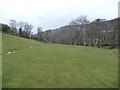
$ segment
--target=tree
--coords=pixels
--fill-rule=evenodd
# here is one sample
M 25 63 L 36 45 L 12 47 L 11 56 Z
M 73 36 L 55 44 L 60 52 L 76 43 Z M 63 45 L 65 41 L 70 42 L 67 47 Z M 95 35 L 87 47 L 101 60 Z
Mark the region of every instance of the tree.
M 104 21 L 104 19 L 96 19 L 92 22 L 93 26 L 91 29 L 92 29 L 92 33 L 94 34 L 94 38 L 91 39 L 93 40 L 94 39 L 96 43 L 96 45 L 98 48 L 103 47 L 103 46 L 105 42 L 105 37 L 106 39 L 105 34 L 106 29 L 105 31 L 106 25 Z M 92 37 L 92 34 L 91 35 Z
M 31 30 L 33 29 L 33 25 L 30 24 L 30 26 L 28 23 L 24 23 L 24 26 L 23 35 L 25 38 L 29 38 L 29 37 L 31 34 Z
M 10 31 L 10 27 L 9 26 L 5 24 L 1 24 L 2 32 L 7 33 Z
M 118 46 L 118 26 L 119 20 L 115 19 L 117 20 L 112 20 L 109 26 L 110 34 L 111 37 L 110 38 L 111 40 L 110 41 L 111 47 L 109 48 L 114 48 Z
M 76 19 L 70 22 L 69 25 L 71 25 L 76 28 L 76 26 L 78 30 L 76 30 L 76 34 L 75 38 L 77 46 L 78 45 L 84 45 L 84 38 L 86 26 L 89 22 L 87 19 L 87 16 L 81 16 Z M 75 42 L 75 41 L 74 40 L 74 42 Z
M 39 26 L 37 30 L 37 37 L 39 41 L 42 41 L 43 35 L 42 28 Z
M 19 36 L 22 37 L 22 28 L 19 28 Z
M 23 23 L 22 21 L 18 23 L 19 31 L 19 36 L 23 37 L 21 36 L 23 36 L 22 32 L 23 32 L 24 25 L 24 21 Z
M 23 28 L 25 24 L 24 22 L 20 21 L 18 24 L 19 28 L 23 29 Z
M 37 30 L 37 33 L 38 35 L 41 34 L 42 30 L 43 29 L 39 26 Z
M 10 19 L 9 24 L 11 28 L 12 34 L 18 33 L 17 32 L 17 27 L 16 29 L 17 25 L 17 24 L 16 20 L 11 20 Z
M 26 24 L 25 22 L 24 29 L 30 36 L 31 33 L 32 28 L 33 30 L 33 25 L 30 24 L 30 26 L 27 22 Z

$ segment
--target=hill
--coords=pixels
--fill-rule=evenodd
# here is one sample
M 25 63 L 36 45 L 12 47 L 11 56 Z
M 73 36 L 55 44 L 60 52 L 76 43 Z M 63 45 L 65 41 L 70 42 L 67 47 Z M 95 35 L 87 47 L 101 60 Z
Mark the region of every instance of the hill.
M 89 47 L 70 45 L 55 44 L 49 43 L 42 43 L 32 40 L 22 38 L 10 35 L 4 34 L 3 35 L 3 41 L 2 46 L 3 44 L 3 50 L 2 54 L 3 58 L 3 81 L 2 79 L 3 84 L 3 88 L 117 88 L 118 86 L 118 60 L 117 55 L 118 53 L 116 49 L 108 50 L 110 49 L 105 49 Z M 8 53 L 8 52 L 12 52 L 13 53 Z
M 112 20 L 98 19 L 93 20 L 95 21 L 90 22 L 86 19 L 83 19 L 83 17 L 79 17 L 77 18 L 71 22 L 70 21 L 69 25 L 63 26 L 59 28 L 55 29 L 47 30 L 42 34 L 41 32 L 41 36 L 43 39 L 47 39 L 50 42 L 64 44 L 72 45 L 89 46 L 101 48 L 111 48 L 109 49 L 117 48 L 118 46 L 118 23 L 120 22 L 120 18 L 110 19 Z

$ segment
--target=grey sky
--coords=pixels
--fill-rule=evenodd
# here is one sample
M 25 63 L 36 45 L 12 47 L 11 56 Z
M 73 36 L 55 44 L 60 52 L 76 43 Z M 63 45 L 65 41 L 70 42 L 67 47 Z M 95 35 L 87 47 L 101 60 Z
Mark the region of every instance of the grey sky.
M 56 28 L 66 25 L 73 19 L 74 19 L 81 15 L 86 15 L 90 21 L 95 20 L 93 19 L 99 18 L 112 19 L 118 17 L 118 1 L 120 0 L 0 0 L 0 23 L 4 23 L 8 24 L 10 19 L 14 19 L 18 21 L 24 21 L 29 23 L 33 25 L 34 25 L 35 29 L 34 27 L 33 32 L 36 32 L 36 28 L 39 26 L 41 26 L 43 29 L 44 30 Z

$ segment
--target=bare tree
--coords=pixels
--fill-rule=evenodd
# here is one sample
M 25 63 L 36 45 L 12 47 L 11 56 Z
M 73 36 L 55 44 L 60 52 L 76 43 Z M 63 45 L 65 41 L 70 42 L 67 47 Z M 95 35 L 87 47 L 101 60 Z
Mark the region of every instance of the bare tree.
M 24 23 L 24 27 L 23 34 L 24 37 L 29 38 L 29 37 L 31 34 L 31 30 L 33 29 L 33 25 L 30 24 L 30 26 L 28 23 Z
M 85 30 L 85 26 L 90 22 L 87 20 L 87 16 L 81 16 L 79 17 L 71 22 L 70 21 L 69 25 L 74 25 L 72 26 L 76 28 L 76 26 L 78 30 L 76 30 L 76 35 L 75 40 L 77 40 L 76 44 L 79 45 L 84 45 L 84 38 Z
M 42 41 L 43 36 L 42 27 L 39 26 L 37 30 L 37 35 L 38 41 Z
M 11 28 L 12 29 L 17 27 L 17 23 L 16 20 L 10 20 L 9 24 Z
M 24 21 L 23 23 L 22 21 L 18 23 L 19 31 L 19 36 L 23 37 L 21 36 L 23 36 L 22 31 L 23 33 L 24 24 L 25 26 Z
M 17 24 L 16 20 L 10 20 L 9 23 L 11 30 L 12 35 L 13 34 L 17 33 L 17 27 L 16 29 L 17 25 Z

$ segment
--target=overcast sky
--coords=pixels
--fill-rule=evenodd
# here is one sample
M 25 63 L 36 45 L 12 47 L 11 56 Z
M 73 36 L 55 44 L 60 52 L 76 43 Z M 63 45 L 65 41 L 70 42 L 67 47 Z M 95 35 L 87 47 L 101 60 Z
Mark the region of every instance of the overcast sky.
M 10 19 L 14 19 L 18 21 L 24 21 L 29 23 L 30 24 L 34 25 L 35 28 L 33 30 L 34 34 L 36 32 L 36 28 L 39 26 L 41 26 L 43 29 L 44 30 L 52 29 L 60 27 L 66 25 L 72 20 L 76 18 L 81 15 L 86 15 L 90 21 L 91 21 L 97 18 L 112 19 L 118 17 L 118 1 L 120 0 L 0 0 L 0 23 L 4 23 L 8 24 Z

